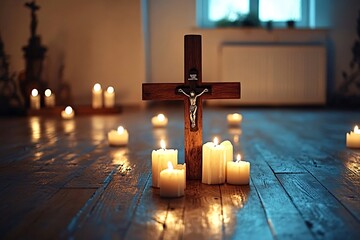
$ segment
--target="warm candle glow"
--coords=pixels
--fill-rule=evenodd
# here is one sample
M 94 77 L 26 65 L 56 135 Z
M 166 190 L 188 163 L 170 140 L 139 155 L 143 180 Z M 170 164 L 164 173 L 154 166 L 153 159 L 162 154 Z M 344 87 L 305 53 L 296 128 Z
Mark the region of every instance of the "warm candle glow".
M 215 137 L 213 141 L 215 146 L 218 145 L 219 141 L 217 137 Z
M 236 162 L 239 163 L 241 160 L 241 155 L 239 154 L 237 154 L 237 158 Z
M 32 96 L 35 97 L 38 95 L 38 90 L 37 89 L 33 89 L 31 93 Z
M 166 142 L 163 140 L 161 140 L 160 143 L 161 148 L 164 149 L 166 148 Z
M 356 134 L 360 134 L 360 130 L 358 126 L 356 125 L 354 128 L 354 133 Z
M 46 97 L 50 97 L 52 93 L 50 89 L 46 89 L 45 91 L 45 95 Z
M 169 170 L 173 170 L 174 169 L 172 164 L 169 160 L 168 163 L 168 168 Z
M 157 118 L 158 118 L 159 121 L 164 121 L 165 119 L 165 118 L 164 114 L 158 114 Z
M 111 86 L 110 85 L 107 89 L 107 92 L 110 93 L 114 93 L 114 88 Z
M 232 114 L 234 120 L 238 120 L 241 119 L 241 115 L 237 113 L 233 113 L 235 114 Z
M 101 85 L 98 83 L 96 83 L 93 88 L 95 92 L 96 91 L 100 91 L 101 89 Z
M 120 126 L 117 128 L 118 135 L 119 134 L 123 134 L 124 130 L 124 127 Z
M 67 106 L 65 109 L 65 113 L 69 115 L 70 114 L 74 111 L 73 110 L 71 106 Z

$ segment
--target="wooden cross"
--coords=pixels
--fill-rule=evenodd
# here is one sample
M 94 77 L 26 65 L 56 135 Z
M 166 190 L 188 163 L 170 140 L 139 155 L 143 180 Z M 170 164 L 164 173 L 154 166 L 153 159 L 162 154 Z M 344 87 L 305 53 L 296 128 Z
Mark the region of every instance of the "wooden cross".
M 187 179 L 201 179 L 202 171 L 202 99 L 231 99 L 240 98 L 240 83 L 234 82 L 222 82 L 216 83 L 214 82 L 202 83 L 202 67 L 201 44 L 201 35 L 185 35 L 184 40 L 184 84 L 174 83 L 146 83 L 142 84 L 142 100 L 184 100 L 185 136 L 185 153 L 186 171 Z

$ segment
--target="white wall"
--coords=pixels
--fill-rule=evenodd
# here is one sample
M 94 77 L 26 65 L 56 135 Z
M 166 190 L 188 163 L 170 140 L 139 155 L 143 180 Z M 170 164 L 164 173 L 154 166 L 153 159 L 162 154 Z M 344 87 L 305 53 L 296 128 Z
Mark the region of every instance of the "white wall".
M 203 36 L 202 46 L 203 50 L 203 81 L 217 81 L 220 75 L 219 62 L 219 49 L 222 43 L 249 42 L 322 42 L 328 46 L 328 57 L 329 65 L 328 86 L 330 94 L 334 93 L 336 87 L 342 81 L 341 73 L 344 69 L 348 69 L 348 64 L 351 58 L 351 54 L 350 50 L 356 35 L 356 22 L 358 10 L 360 9 L 360 1 L 356 0 L 339 1 L 335 0 L 316 0 L 316 23 L 318 27 L 322 28 L 326 27 L 328 31 L 322 30 L 311 31 L 303 30 L 296 30 L 292 31 L 282 30 L 275 30 L 271 32 L 261 29 L 242 29 L 238 28 L 224 29 L 200 29 L 196 28 L 196 0 L 149 0 L 150 54 L 151 64 L 149 81 L 156 82 L 164 82 L 183 81 L 183 35 L 197 33 Z
M 37 0 L 42 9 L 38 12 L 39 25 L 37 30 L 48 49 L 44 74 L 53 89 L 58 85 L 58 71 L 61 64 L 65 65 L 64 79 L 71 83 L 75 104 L 90 104 L 91 95 L 90 90 L 95 82 L 100 82 L 104 86 L 113 84 L 117 92 L 117 102 L 125 104 L 141 104 L 141 83 L 146 81 L 155 82 L 183 82 L 183 38 L 185 34 L 203 34 L 203 81 L 219 81 L 219 46 L 225 42 L 243 42 L 264 41 L 268 42 L 291 41 L 326 41 L 328 47 L 329 65 L 328 76 L 329 90 L 332 94 L 342 80 L 341 71 L 348 70 L 351 57 L 351 50 L 356 34 L 356 22 L 360 1 L 356 0 L 339 1 L 335 0 L 316 0 L 316 24 L 320 27 L 326 27 L 330 31 L 290 31 L 278 30 L 270 32 L 262 29 L 196 29 L 196 0 L 68 0 Z M 10 55 L 11 71 L 19 71 L 24 69 L 22 46 L 26 45 L 29 36 L 30 12 L 23 5 L 26 0 L 0 0 L 0 30 L 5 46 L 5 50 Z M 147 24 L 148 30 L 144 36 L 142 27 L 145 22 L 141 18 L 141 3 L 148 6 L 145 16 L 148 20 Z
M 117 94 L 116 102 L 123 104 L 141 104 L 141 83 L 145 81 L 145 60 L 144 41 L 141 18 L 141 0 L 133 0 L 38 0 L 37 4 L 41 6 L 38 16 L 39 23 L 37 33 L 41 35 L 43 44 L 48 48 L 46 58 L 44 74 L 45 78 L 53 89 L 58 88 L 58 72 L 62 63 L 65 67 L 63 78 L 71 84 L 75 104 L 91 104 L 91 88 L 95 82 L 101 83 L 103 87 L 114 85 Z M 26 45 L 29 37 L 30 12 L 23 4 L 28 1 L 12 0 L 0 0 L 0 30 L 5 46 L 5 50 L 10 56 L 11 71 L 20 71 L 24 69 L 22 46 Z

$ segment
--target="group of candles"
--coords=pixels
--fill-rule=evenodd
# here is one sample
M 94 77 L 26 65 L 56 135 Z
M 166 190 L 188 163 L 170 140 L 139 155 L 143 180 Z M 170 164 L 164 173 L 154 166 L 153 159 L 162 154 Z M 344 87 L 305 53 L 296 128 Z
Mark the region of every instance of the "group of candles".
M 178 164 L 178 150 L 174 149 L 166 149 L 166 144 L 164 140 L 161 140 L 160 143 L 161 148 L 157 150 L 152 150 L 152 186 L 160 189 L 160 196 L 167 197 L 179 197 L 184 195 L 184 191 L 186 187 L 186 164 Z
M 209 184 L 222 184 L 226 182 L 230 184 L 244 185 L 249 184 L 250 170 L 250 162 L 241 161 L 241 157 L 238 153 L 237 161 L 233 162 L 233 147 L 230 141 L 225 141 L 220 144 L 219 145 L 216 137 L 213 143 L 206 143 L 203 145 L 202 174 L 202 183 Z M 178 164 L 177 159 L 178 149 L 166 149 L 163 139 L 160 144 L 162 148 L 152 151 L 152 186 L 160 189 L 160 196 L 165 197 L 180 197 L 184 195 L 184 191 L 186 187 L 186 164 Z M 156 116 L 152 117 L 151 122 L 154 127 L 166 127 L 168 120 L 163 113 Z M 230 126 L 238 126 L 242 120 L 242 116 L 237 113 L 232 114 L 227 114 L 227 121 Z
M 37 89 L 32 89 L 30 96 L 30 108 L 36 110 L 40 109 L 41 106 L 40 101 L 41 103 L 39 92 Z M 45 107 L 54 107 L 55 105 L 55 96 L 50 89 L 46 89 L 44 93 L 45 97 L 44 100 Z
M 245 161 L 241 161 L 241 157 L 239 153 L 236 161 L 233 161 L 233 145 L 227 140 L 219 144 L 216 137 L 213 142 L 208 142 L 203 145 L 202 172 L 202 183 L 207 184 L 222 184 L 226 182 L 230 184 L 239 185 L 245 185 L 249 184 L 250 172 L 250 163 Z M 186 164 L 179 164 L 177 156 L 179 150 L 175 149 L 165 149 L 165 143 L 162 139 L 160 143 L 161 148 L 157 150 L 152 150 L 152 186 L 160 189 L 160 196 L 165 197 L 180 197 L 184 195 L 184 191 L 186 187 Z
M 98 83 L 96 83 L 93 88 L 92 91 L 92 107 L 96 109 L 105 107 L 106 108 L 113 108 L 115 105 L 115 91 L 113 87 L 111 86 L 108 87 L 106 91 L 104 91 L 104 94 L 100 84 Z
M 230 141 L 226 140 L 219 144 L 219 140 L 215 137 L 213 142 L 208 142 L 203 145 L 202 173 L 202 183 L 209 184 L 222 184 L 226 182 L 230 184 L 239 185 L 245 185 L 249 184 L 250 172 L 250 162 L 242 161 L 240 153 L 237 155 L 237 159 L 234 162 L 233 157 L 233 146 Z

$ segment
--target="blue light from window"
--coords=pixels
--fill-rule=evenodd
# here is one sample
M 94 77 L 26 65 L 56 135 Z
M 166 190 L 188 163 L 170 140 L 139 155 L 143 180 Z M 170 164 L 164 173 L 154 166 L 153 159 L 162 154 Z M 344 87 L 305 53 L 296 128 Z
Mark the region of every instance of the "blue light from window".
M 270 21 L 268 20 L 284 22 L 288 20 L 301 21 L 301 15 L 302 7 L 301 0 L 259 0 L 259 17 L 260 21 Z
M 217 21 L 226 18 L 230 20 L 235 20 L 238 18 L 238 14 L 245 15 L 249 13 L 250 9 L 249 4 L 249 0 L 209 0 L 209 17 L 210 21 Z

